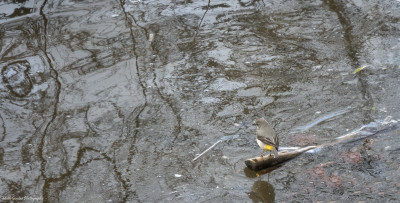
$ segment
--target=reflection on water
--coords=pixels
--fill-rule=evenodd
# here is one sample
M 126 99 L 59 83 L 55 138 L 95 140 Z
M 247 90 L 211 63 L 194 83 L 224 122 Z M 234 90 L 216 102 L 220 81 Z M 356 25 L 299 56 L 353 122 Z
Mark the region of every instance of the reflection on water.
M 30 14 L 36 11 L 38 9 L 33 8 L 33 5 L 36 3 L 32 0 L 13 0 L 11 1 L 6 1 L 0 2 L 0 20 L 6 19 L 10 19 Z
M 23 97 L 30 93 L 32 88 L 32 82 L 30 77 L 28 74 L 30 71 L 30 64 L 26 61 L 17 61 L 6 65 L 1 71 L 2 80 L 11 93 L 15 96 L 19 97 Z
M 281 165 L 278 165 L 271 167 L 256 171 L 254 171 L 247 167 L 244 168 L 244 173 L 246 177 L 250 178 L 254 178 L 259 177 L 265 174 L 268 174 L 277 169 L 281 167 L 284 164 L 279 164 Z
M 269 183 L 265 181 L 257 180 L 259 181 L 255 181 L 252 187 L 251 192 L 249 192 L 249 198 L 253 200 L 253 202 L 273 203 L 275 202 L 275 192 L 273 186 Z
M 13 13 L 7 16 L 9 18 L 18 17 L 16 16 L 21 16 L 32 13 L 33 11 L 33 9 L 31 8 L 19 7 L 21 8 L 16 8 Z

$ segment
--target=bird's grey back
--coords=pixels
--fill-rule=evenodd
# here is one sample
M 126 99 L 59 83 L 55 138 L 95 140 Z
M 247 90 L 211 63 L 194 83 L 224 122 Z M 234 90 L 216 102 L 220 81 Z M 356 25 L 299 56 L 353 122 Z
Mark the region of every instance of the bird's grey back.
M 256 120 L 257 125 L 258 123 L 259 129 L 256 133 L 257 136 L 262 136 L 267 137 L 274 143 L 275 143 L 277 150 L 279 146 L 279 141 L 275 131 L 264 118 L 260 118 Z
M 268 137 L 272 137 L 271 138 L 276 136 L 276 133 L 272 127 L 266 122 L 265 123 L 261 123 L 260 127 L 260 131 L 261 131 L 263 135 L 267 135 Z

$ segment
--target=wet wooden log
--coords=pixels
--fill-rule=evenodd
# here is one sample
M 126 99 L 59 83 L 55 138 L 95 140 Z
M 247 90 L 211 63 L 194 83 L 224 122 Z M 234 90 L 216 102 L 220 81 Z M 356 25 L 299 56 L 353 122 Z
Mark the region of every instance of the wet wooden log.
M 265 156 L 261 157 L 257 157 L 250 159 L 246 160 L 245 163 L 247 167 L 255 171 L 261 170 L 264 169 L 271 167 L 276 166 L 294 158 L 307 151 L 315 148 L 318 146 L 307 146 L 309 147 L 302 148 L 295 151 L 287 152 L 280 152 L 276 158 L 272 155 Z

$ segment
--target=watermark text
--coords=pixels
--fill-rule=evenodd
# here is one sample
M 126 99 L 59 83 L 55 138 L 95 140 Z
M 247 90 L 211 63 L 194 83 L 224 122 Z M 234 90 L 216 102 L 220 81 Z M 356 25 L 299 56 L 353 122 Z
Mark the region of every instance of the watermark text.
M 31 201 L 35 202 L 36 201 L 43 201 L 43 198 L 41 197 L 23 196 L 25 197 L 6 196 L 2 196 L 1 199 L 4 201 Z

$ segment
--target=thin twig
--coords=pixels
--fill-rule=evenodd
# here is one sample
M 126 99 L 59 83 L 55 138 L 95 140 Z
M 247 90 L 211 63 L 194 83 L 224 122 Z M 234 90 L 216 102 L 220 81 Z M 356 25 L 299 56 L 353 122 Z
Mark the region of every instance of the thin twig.
M 216 142 L 211 146 L 207 149 L 192 160 L 193 161 L 197 160 L 199 158 L 206 153 L 216 146 L 218 143 L 222 142 L 222 140 L 219 140 Z

